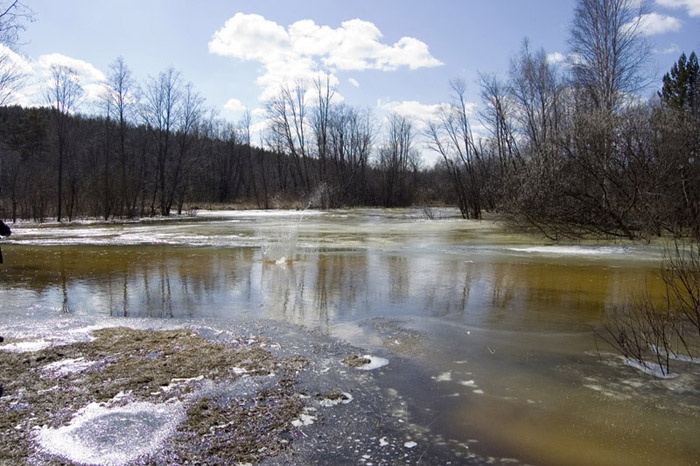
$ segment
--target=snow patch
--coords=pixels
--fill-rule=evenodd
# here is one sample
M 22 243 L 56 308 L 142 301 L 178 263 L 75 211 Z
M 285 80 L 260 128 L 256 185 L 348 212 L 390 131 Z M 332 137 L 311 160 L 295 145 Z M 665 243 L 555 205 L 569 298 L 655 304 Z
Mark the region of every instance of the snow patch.
M 51 373 L 53 376 L 58 377 L 65 375 L 82 372 L 96 363 L 93 361 L 89 361 L 82 357 L 77 358 L 71 358 L 53 362 L 42 367 L 43 371 Z
M 118 466 L 129 464 L 138 458 L 158 451 L 163 443 L 186 417 L 185 410 L 181 402 L 162 404 L 155 404 L 147 402 L 137 402 L 118 407 L 107 407 L 98 403 L 92 403 L 77 412 L 69 424 L 58 428 L 41 427 L 36 434 L 36 439 L 42 449 L 47 453 L 59 456 L 76 463 L 93 465 Z
M 49 341 L 43 340 L 37 340 L 35 341 L 24 341 L 20 342 L 10 343 L 0 346 L 0 350 L 18 353 L 31 352 L 39 351 L 49 347 L 53 344 Z

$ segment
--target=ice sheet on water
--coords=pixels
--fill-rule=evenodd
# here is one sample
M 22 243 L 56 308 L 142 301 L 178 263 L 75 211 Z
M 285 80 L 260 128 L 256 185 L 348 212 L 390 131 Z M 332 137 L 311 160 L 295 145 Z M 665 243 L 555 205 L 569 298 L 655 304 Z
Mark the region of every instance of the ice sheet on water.
M 196 217 L 217 218 L 238 218 L 261 217 L 295 217 L 315 215 L 321 215 L 325 213 L 324 211 L 309 209 L 303 210 L 200 210 L 196 211 Z
M 516 247 L 508 248 L 512 251 L 519 252 L 544 254 L 563 255 L 579 255 L 592 256 L 618 254 L 625 254 L 629 249 L 622 247 L 601 247 L 572 245 L 568 246 L 564 245 L 560 246 L 540 246 Z
M 145 402 L 136 402 L 120 407 L 109 407 L 96 403 L 91 403 L 76 414 L 69 424 L 58 428 L 43 427 L 38 431 L 36 439 L 42 449 L 47 453 L 59 456 L 80 464 L 115 466 L 125 465 L 142 456 L 155 452 L 185 418 L 185 410 L 181 402 L 162 404 L 156 404 Z
M 625 364 L 640 371 L 644 373 L 660 379 L 672 379 L 678 377 L 678 374 L 674 373 L 667 373 L 663 371 L 661 367 L 657 364 L 652 364 L 636 360 L 629 358 L 625 358 Z

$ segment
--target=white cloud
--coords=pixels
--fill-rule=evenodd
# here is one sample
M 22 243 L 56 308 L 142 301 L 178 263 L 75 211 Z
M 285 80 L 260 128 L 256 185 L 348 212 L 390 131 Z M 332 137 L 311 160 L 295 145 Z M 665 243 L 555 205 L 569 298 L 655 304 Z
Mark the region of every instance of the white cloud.
M 238 99 L 234 98 L 230 98 L 224 105 L 224 109 L 231 112 L 237 113 L 241 113 L 245 111 L 246 109 L 245 105 Z
M 7 65 L 11 64 L 17 72 L 25 74 L 31 73 L 32 69 L 31 65 L 28 60 L 23 57 L 15 52 L 4 44 L 0 44 L 0 56 L 7 60 Z
M 646 14 L 639 17 L 639 27 L 641 33 L 648 36 L 662 34 L 670 32 L 675 32 L 681 30 L 682 23 L 679 19 L 674 17 L 651 12 L 650 14 Z
M 409 118 L 415 123 L 422 127 L 424 123 L 428 121 L 440 108 L 440 104 L 424 104 L 417 101 L 380 101 L 379 106 L 380 110 L 390 113 L 394 113 Z
M 54 54 L 41 55 L 37 61 L 38 66 L 46 70 L 50 70 L 52 66 L 65 66 L 74 70 L 80 82 L 97 82 L 106 80 L 105 74 L 91 64 L 82 60 L 70 57 L 57 53 L 52 53 Z
M 658 54 L 667 55 L 677 55 L 681 53 L 681 49 L 680 48 L 677 44 L 671 44 L 671 45 L 663 49 L 654 49 L 654 52 Z
M 431 55 L 426 44 L 415 38 L 403 37 L 391 45 L 382 42 L 382 33 L 373 23 L 357 19 L 346 21 L 337 28 L 317 24 L 312 20 L 306 19 L 295 22 L 286 28 L 259 15 L 236 13 L 213 36 L 208 45 L 210 53 L 261 63 L 264 69 L 255 82 L 263 88 L 260 98 L 264 100 L 277 94 L 281 85 L 300 80 L 312 81 L 320 72 L 328 72 L 337 84 L 334 73 L 338 71 L 351 71 L 374 70 L 391 71 L 404 67 L 411 69 L 439 66 L 443 64 Z
M 682 8 L 686 9 L 689 16 L 694 17 L 700 16 L 700 0 L 656 0 L 656 4 L 668 8 L 677 9 Z
M 348 82 L 354 87 L 360 87 L 360 82 L 353 78 L 348 78 Z
M 26 80 L 32 73 L 32 68 L 29 62 L 23 57 L 4 45 L 0 43 L 0 81 L 4 84 L 0 86 L 0 104 L 9 104 L 28 105 L 28 99 L 21 92 Z
M 106 77 L 104 73 L 88 62 L 56 53 L 41 55 L 35 63 L 35 74 L 39 80 L 43 81 L 43 86 L 49 86 L 51 70 L 52 66 L 64 66 L 72 69 L 75 73 L 75 78 L 77 82 L 84 90 L 84 99 L 91 102 L 100 100 L 103 94 Z
M 564 62 L 567 60 L 566 56 L 560 52 L 555 52 L 547 54 L 546 59 L 549 64 L 556 64 Z
M 52 66 L 64 66 L 72 69 L 75 73 L 74 79 L 84 91 L 82 100 L 87 104 L 91 104 L 101 99 L 104 93 L 105 74 L 90 63 L 58 53 L 42 55 L 36 60 L 26 59 L 10 51 L 8 52 L 23 74 L 27 76 L 24 86 L 13 95 L 14 102 L 24 106 L 45 105 L 46 101 L 45 92 L 51 85 Z

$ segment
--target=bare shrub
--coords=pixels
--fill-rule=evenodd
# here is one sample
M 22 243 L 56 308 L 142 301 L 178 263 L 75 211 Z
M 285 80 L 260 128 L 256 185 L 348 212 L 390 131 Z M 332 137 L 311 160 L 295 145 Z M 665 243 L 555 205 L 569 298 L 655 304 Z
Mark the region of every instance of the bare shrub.
M 656 375 L 657 368 L 661 376 L 669 376 L 672 363 L 694 361 L 700 349 L 700 243 L 696 241 L 684 241 L 676 240 L 666 251 L 663 264 L 662 277 L 665 285 L 664 302 L 657 301 L 648 291 L 632 295 L 626 304 L 614 310 L 605 320 L 596 334 L 597 338 L 607 343 L 632 364 Z

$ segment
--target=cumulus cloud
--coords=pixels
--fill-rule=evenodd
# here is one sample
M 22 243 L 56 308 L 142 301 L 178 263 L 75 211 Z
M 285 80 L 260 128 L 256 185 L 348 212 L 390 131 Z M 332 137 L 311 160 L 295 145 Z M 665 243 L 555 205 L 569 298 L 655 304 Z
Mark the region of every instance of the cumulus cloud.
M 685 8 L 689 16 L 694 17 L 700 16 L 700 0 L 656 0 L 656 4 L 668 8 L 676 9 Z
M 104 84 L 106 80 L 106 75 L 90 63 L 76 58 L 66 56 L 59 53 L 52 53 L 54 54 L 41 55 L 34 65 L 35 74 L 39 80 L 43 81 L 42 85 L 45 87 L 50 86 L 50 80 L 52 67 L 57 66 L 62 66 L 72 69 L 75 73 L 75 79 L 82 88 L 84 92 L 84 99 L 88 101 L 96 101 L 100 99 L 104 91 Z
M 230 98 L 224 105 L 224 109 L 231 112 L 237 113 L 241 113 L 245 111 L 246 109 L 245 105 L 238 99 L 234 98 Z
M 420 40 L 410 37 L 403 37 L 393 44 L 382 42 L 382 33 L 373 23 L 358 19 L 344 21 L 339 28 L 316 24 L 313 20 L 306 19 L 294 22 L 286 28 L 259 15 L 253 14 L 236 13 L 233 17 L 229 18 L 220 29 L 215 32 L 208 45 L 210 53 L 261 63 L 264 69 L 256 82 L 264 89 L 260 98 L 265 99 L 277 93 L 281 85 L 298 80 L 312 80 L 321 70 L 333 76 L 337 71 L 356 71 L 371 70 L 392 71 L 401 68 L 414 69 L 441 66 L 441 62 L 430 54 L 428 46 Z
M 424 132 L 428 128 L 428 123 L 435 115 L 441 107 L 442 104 L 426 104 L 416 101 L 397 101 L 379 100 L 378 105 L 379 113 L 390 114 L 397 114 L 410 120 L 413 124 L 415 129 L 420 133 Z
M 26 105 L 28 101 L 21 91 L 27 78 L 32 75 L 32 68 L 30 64 L 26 59 L 3 44 L 0 44 L 0 84 L 0 105 L 13 104 Z
M 552 64 L 556 64 L 560 63 L 565 62 L 567 61 L 567 57 L 563 54 L 560 52 L 555 52 L 547 54 L 546 59 L 548 63 Z
M 639 17 L 639 26 L 641 33 L 648 36 L 662 34 L 669 32 L 675 32 L 681 30 L 682 23 L 679 19 L 671 16 L 654 13 L 646 14 Z

